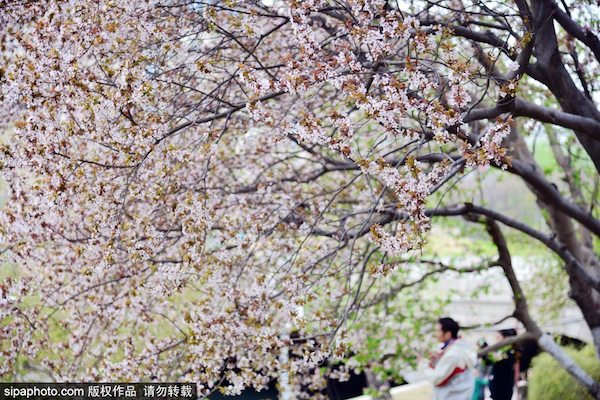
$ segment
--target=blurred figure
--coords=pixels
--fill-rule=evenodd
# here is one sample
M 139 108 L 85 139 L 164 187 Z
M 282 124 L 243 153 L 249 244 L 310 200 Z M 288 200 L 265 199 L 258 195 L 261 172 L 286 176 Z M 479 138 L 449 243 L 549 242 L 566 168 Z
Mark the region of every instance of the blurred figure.
M 470 400 L 473 393 L 474 387 L 474 377 L 471 370 L 474 366 L 477 358 L 475 350 L 458 336 L 459 326 L 457 322 L 450 318 L 440 318 L 437 323 L 435 332 L 436 338 L 442 344 L 439 351 L 431 355 L 429 363 L 429 374 L 434 386 L 434 395 L 433 400 Z
M 471 400 L 485 400 L 485 389 L 489 382 L 487 378 L 491 370 L 491 366 L 483 359 L 478 359 L 475 369 L 475 385 L 473 395 Z M 485 349 L 488 345 L 485 339 L 483 338 L 478 340 L 477 345 L 478 350 Z
M 513 345 L 508 345 L 491 354 L 488 354 L 484 359 L 487 364 L 491 366 L 489 385 L 490 394 L 493 400 L 511 400 L 514 388 L 519 371 L 516 352 Z M 516 336 L 517 333 L 515 329 L 506 329 L 498 331 L 498 342 L 512 336 Z

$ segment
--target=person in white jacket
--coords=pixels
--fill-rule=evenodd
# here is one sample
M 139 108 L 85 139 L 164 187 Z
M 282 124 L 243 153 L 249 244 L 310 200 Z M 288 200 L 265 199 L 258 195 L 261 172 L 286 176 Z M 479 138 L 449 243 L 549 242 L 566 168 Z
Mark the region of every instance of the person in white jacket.
M 441 350 L 430 357 L 429 367 L 430 369 L 428 374 L 434 386 L 434 393 L 433 400 L 471 400 L 474 389 L 474 376 L 472 371 L 477 359 L 476 350 L 463 340 L 458 337 L 459 326 L 457 322 L 450 318 L 440 318 L 436 326 L 436 339 L 442 343 Z

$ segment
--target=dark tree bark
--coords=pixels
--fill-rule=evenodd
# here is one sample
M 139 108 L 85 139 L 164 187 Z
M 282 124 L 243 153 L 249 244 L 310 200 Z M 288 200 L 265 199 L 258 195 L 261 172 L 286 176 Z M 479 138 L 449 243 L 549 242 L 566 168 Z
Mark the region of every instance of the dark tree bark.
M 528 68 L 528 73 L 535 79 L 546 85 L 556 98 L 563 111 L 600 121 L 600 114 L 595 105 L 575 84 L 571 76 L 565 67 L 559 51 L 556 33 L 554 27 L 554 18 L 564 24 L 567 15 L 558 11 L 554 3 L 548 0 L 533 0 L 532 3 L 537 30 L 534 36 L 534 52 L 537 62 Z M 600 141 L 592 138 L 576 128 L 574 131 L 578 139 L 592 160 L 598 172 L 600 172 Z

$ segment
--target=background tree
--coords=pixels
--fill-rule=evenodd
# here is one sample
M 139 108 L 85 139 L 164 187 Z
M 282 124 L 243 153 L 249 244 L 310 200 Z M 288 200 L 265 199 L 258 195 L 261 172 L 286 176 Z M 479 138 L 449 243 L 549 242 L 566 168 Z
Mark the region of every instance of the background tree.
M 534 239 L 562 260 L 573 299 L 582 312 L 600 357 L 600 285 L 597 246 L 600 227 L 597 208 L 600 159 L 600 114 L 595 103 L 600 42 L 597 37 L 597 6 L 584 2 L 557 4 L 550 0 L 520 0 L 506 4 L 454 1 L 427 2 L 349 1 L 133 1 L 6 1 L 2 3 L 2 123 L 13 130 L 2 149 L 2 169 L 9 192 L 8 204 L 0 214 L 4 255 L 14 268 L 1 286 L 3 374 L 16 370 L 23 359 L 36 359 L 58 380 L 140 379 L 146 376 L 197 381 L 202 389 L 238 393 L 245 386 L 261 387 L 286 369 L 297 388 L 318 383 L 317 367 L 328 357 L 343 358 L 364 346 L 369 317 L 378 317 L 403 334 L 374 340 L 375 355 L 392 351 L 399 359 L 410 359 L 410 340 L 421 336 L 426 312 L 386 310 L 390 299 L 407 305 L 405 292 L 443 271 L 478 272 L 496 266 L 502 269 L 515 295 L 515 318 L 598 399 L 600 387 L 535 324 L 514 270 L 501 224 Z M 456 204 L 447 193 L 459 191 L 464 174 L 490 166 L 496 173 L 517 175 L 536 198 L 548 226 L 538 227 L 476 202 L 476 196 Z M 485 226 L 497 251 L 498 260 L 457 267 L 421 257 L 432 219 L 460 217 Z M 554 171 L 538 167 L 524 136 L 541 131 L 548 136 L 556 162 Z M 280 358 L 281 350 L 292 346 L 291 328 L 305 334 L 293 349 L 304 357 Z

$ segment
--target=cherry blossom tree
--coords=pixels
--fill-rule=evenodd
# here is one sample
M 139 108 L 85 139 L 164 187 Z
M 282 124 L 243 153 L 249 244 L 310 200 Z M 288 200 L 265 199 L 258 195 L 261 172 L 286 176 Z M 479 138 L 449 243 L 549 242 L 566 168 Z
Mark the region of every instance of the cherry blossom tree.
M 413 322 L 429 318 L 418 304 L 400 318 L 391 318 L 378 307 L 393 298 L 400 304 L 414 303 L 414 287 L 435 274 L 454 269 L 464 273 L 500 266 L 514 291 L 516 319 L 598 399 L 600 385 L 569 359 L 531 317 L 500 225 L 537 240 L 564 263 L 572 298 L 582 311 L 600 357 L 600 268 L 597 249 L 600 230 L 597 207 L 600 160 L 600 113 L 597 107 L 599 49 L 597 7 L 584 1 L 557 4 L 552 0 L 517 0 L 504 4 L 476 1 L 256 1 L 52 0 L 48 1 L 3 1 L 0 10 L 2 54 L 0 78 L 3 129 L 10 132 L 0 152 L 2 171 L 8 190 L 8 203 L 0 212 L 0 239 L 4 258 L 14 270 L 0 287 L 2 374 L 16 373 L 23 359 L 37 360 L 56 380 L 143 380 L 151 377 L 199 382 L 202 392 L 238 393 L 246 387 L 262 388 L 286 370 L 294 390 L 323 383 L 318 368 L 327 359 L 344 359 L 365 344 L 373 318 L 386 323 L 380 353 L 410 360 L 411 344 L 424 329 Z M 544 232 L 481 204 L 448 202 L 436 196 L 453 188 L 468 171 L 484 167 L 520 177 L 536 197 L 549 225 Z M 433 219 L 460 217 L 485 225 L 499 257 L 489 264 L 455 267 L 419 258 Z M 567 180 L 559 189 L 537 165 L 522 135 L 544 125 L 555 140 L 556 159 Z M 582 177 L 563 150 L 566 136 L 593 166 L 591 175 Z M 293 349 L 294 357 L 281 358 L 284 349 Z M 296 329 L 302 338 L 289 336 Z

